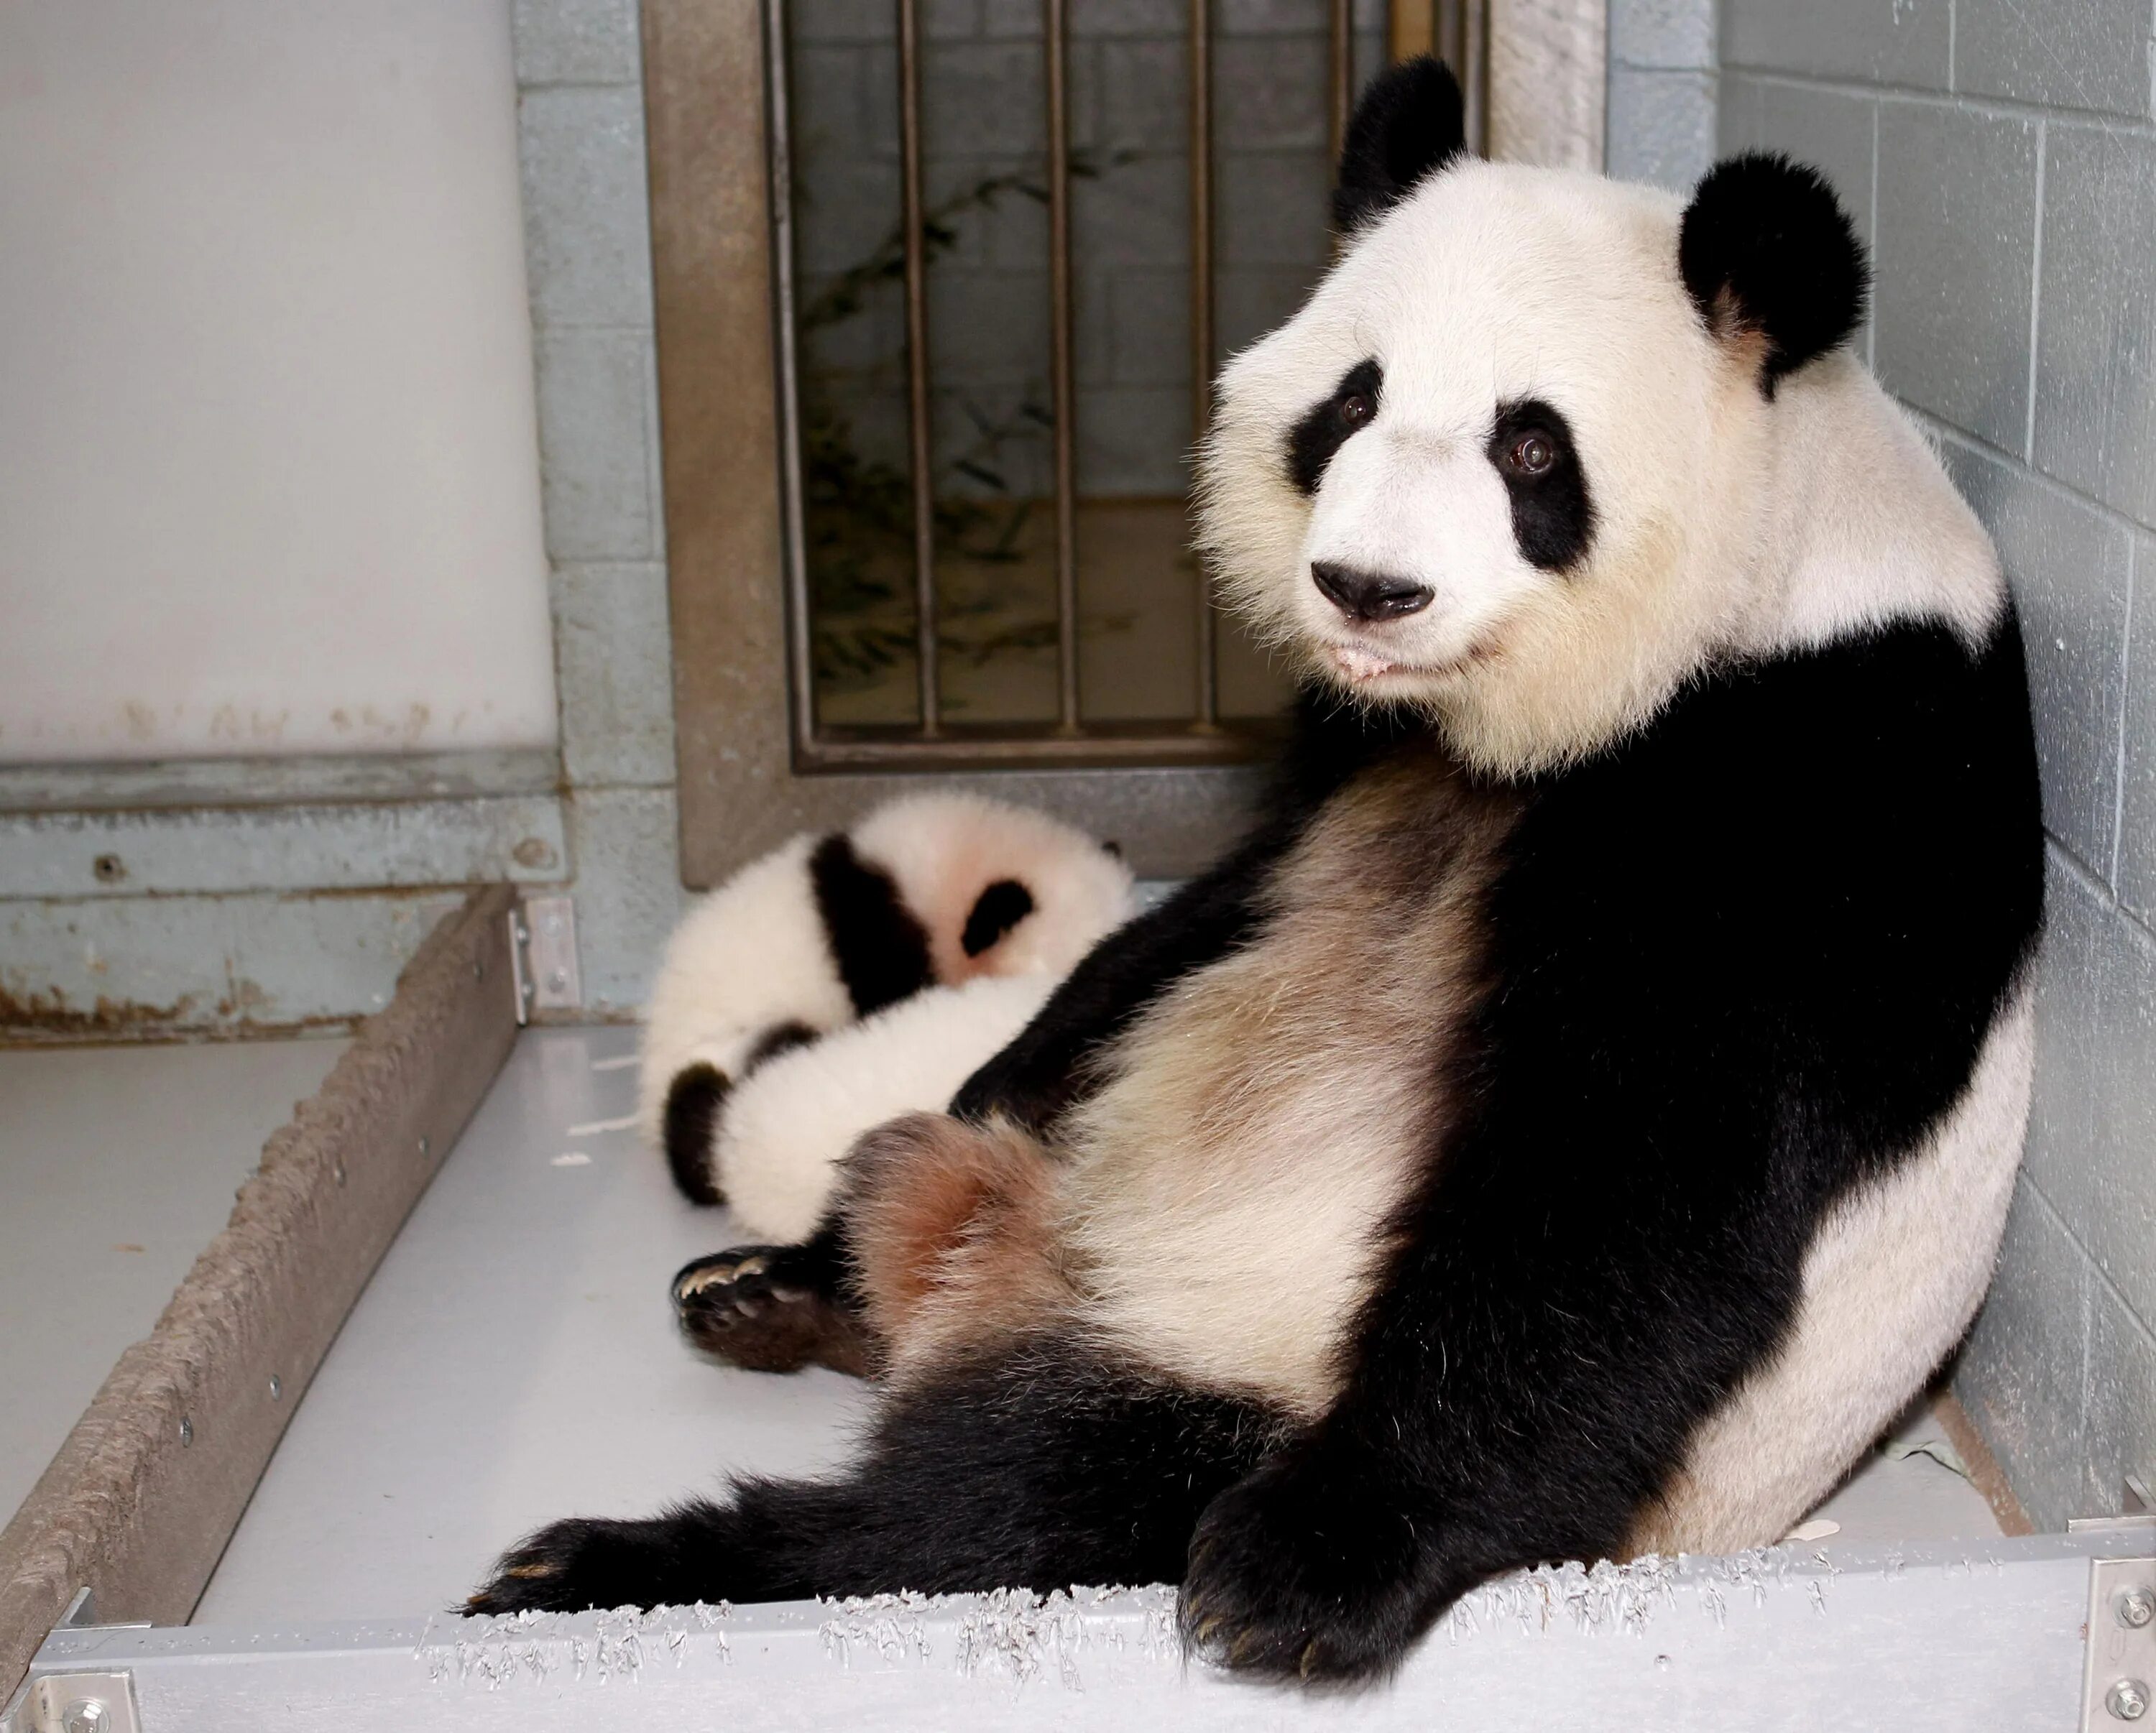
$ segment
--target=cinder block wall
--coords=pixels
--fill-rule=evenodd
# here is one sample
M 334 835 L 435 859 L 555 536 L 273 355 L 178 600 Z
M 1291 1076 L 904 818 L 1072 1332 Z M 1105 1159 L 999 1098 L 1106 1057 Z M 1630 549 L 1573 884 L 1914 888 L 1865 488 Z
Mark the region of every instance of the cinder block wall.
M 585 1004 L 611 1014 L 639 1005 L 680 905 L 664 518 L 660 486 L 639 30 L 636 0 L 517 0 L 513 9 L 526 263 L 533 325 L 543 519 L 550 566 L 564 800 L 573 862 Z
M 2156 1468 L 2156 134 L 2151 131 L 2151 8 L 2138 0 L 1724 0 L 1721 23 L 1721 147 L 1776 146 L 1818 164 L 1834 178 L 1875 253 L 1877 287 L 1865 344 L 1882 380 L 1918 414 L 1998 541 L 2019 602 L 2029 649 L 2043 770 L 2051 927 L 2041 966 L 2039 1074 L 2030 1142 L 1996 1283 L 1958 1373 L 1957 1387 L 2040 1525 L 2120 1508 L 2123 1475 Z

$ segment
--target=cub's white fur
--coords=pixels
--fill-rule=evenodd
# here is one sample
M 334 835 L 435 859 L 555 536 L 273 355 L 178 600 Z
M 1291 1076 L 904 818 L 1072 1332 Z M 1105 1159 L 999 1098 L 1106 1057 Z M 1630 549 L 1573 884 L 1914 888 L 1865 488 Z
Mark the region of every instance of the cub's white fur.
M 1004 978 L 983 977 L 957 987 L 932 987 L 813 1043 L 779 1054 L 750 1074 L 729 1098 L 713 1154 L 714 1173 L 737 1222 L 752 1240 L 797 1243 L 813 1234 L 830 1198 L 835 1165 L 862 1133 L 906 1112 L 942 1110 L 968 1077 L 1023 1029 L 1054 989 L 1057 977 L 1035 973 Z
M 950 986 L 982 977 L 1059 978 L 1132 910 L 1132 877 L 1125 864 L 1077 828 L 1039 812 L 969 794 L 928 793 L 898 797 L 872 811 L 848 833 L 860 860 L 889 874 L 904 905 L 926 932 L 934 980 Z M 808 861 L 820 838 L 805 833 L 748 866 L 696 904 L 671 936 L 649 1003 L 639 1073 L 639 1124 L 648 1142 L 660 1144 L 669 1091 L 680 1072 L 701 1062 L 737 1083 L 757 1040 L 775 1026 L 794 1022 L 821 1034 L 850 1025 L 855 1017 L 818 905 Z M 1007 878 L 1026 886 L 1034 910 L 978 956 L 967 956 L 962 942 L 968 919 L 984 889 Z M 949 1090 L 940 1101 L 906 1101 L 905 1106 L 945 1105 Z
M 762 1032 L 791 1020 L 822 1033 L 851 1021 L 853 1006 L 834 966 L 807 864 L 818 838 L 803 834 L 746 867 L 724 885 L 696 901 L 670 938 L 647 1007 L 639 1069 L 639 1125 L 648 1143 L 660 1143 L 668 1092 L 678 1074 L 696 1063 L 710 1064 L 729 1079 L 737 1076 Z

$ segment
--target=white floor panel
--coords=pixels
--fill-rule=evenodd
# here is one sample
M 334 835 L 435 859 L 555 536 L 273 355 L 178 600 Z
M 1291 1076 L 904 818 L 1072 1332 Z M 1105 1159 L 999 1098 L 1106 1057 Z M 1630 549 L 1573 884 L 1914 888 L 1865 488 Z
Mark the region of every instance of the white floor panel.
M 634 1100 L 631 1029 L 530 1031 L 370 1284 L 300 1407 L 194 1617 L 203 1624 L 395 1616 L 448 1607 L 470 1590 L 500 1551 L 536 1524 L 565 1515 L 638 1515 L 689 1492 L 719 1489 L 726 1470 L 811 1471 L 842 1461 L 870 1396 L 865 1386 L 824 1372 L 778 1377 L 722 1368 L 698 1356 L 674 1330 L 667 1280 L 681 1263 L 738 1239 L 724 1214 L 688 1205 L 625 1123 Z M 1877 1455 L 1820 1511 L 1844 1543 L 1996 1535 L 1992 1512 L 1967 1481 L 1927 1455 Z M 1922 1409 L 1897 1433 L 1904 1442 L 1944 1436 Z
M 17 1509 L 126 1348 L 148 1334 L 196 1257 L 228 1221 L 236 1189 L 258 1163 L 264 1142 L 318 1086 L 348 1043 L 335 1038 L 189 1044 L 0 1049 L 0 1525 Z
M 566 1515 L 637 1515 L 691 1491 L 718 1489 L 725 1470 L 814 1470 L 842 1459 L 866 1392 L 856 1382 L 821 1372 L 782 1377 L 724 1369 L 695 1353 L 674 1329 L 667 1283 L 682 1262 L 739 1240 L 725 1216 L 680 1199 L 660 1161 L 621 1122 L 633 1110 L 634 1070 L 605 1064 L 634 1052 L 634 1029 L 526 1031 L 471 1125 L 377 1269 L 301 1404 L 194 1616 L 198 1623 L 403 1615 L 451 1605 L 472 1589 L 498 1552 L 536 1524 Z

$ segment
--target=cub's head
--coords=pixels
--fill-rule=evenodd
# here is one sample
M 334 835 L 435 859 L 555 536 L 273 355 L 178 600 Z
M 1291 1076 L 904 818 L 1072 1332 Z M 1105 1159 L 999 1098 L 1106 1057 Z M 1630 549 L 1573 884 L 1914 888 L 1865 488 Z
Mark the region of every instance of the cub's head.
M 1847 336 L 1861 317 L 1866 268 L 1851 228 L 1820 177 L 1779 157 L 1741 156 L 1713 170 L 1690 202 L 1583 174 L 1476 162 L 1462 150 L 1458 91 L 1445 69 L 1425 59 L 1394 68 L 1373 85 L 1353 118 L 1335 197 L 1342 254 L 1300 314 L 1226 367 L 1201 463 L 1202 541 L 1227 597 L 1306 674 L 1364 699 L 1425 707 L 1467 756 L 1494 770 L 1527 770 L 1579 755 L 1638 721 L 1739 630 L 1756 595 L 1777 390 Z

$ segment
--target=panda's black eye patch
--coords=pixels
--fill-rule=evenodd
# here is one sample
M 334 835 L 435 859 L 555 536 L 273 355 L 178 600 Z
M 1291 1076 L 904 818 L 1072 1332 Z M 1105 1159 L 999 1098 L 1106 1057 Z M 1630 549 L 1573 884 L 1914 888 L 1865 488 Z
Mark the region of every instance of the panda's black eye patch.
M 1486 445 L 1486 454 L 1505 484 L 1509 495 L 1516 542 L 1523 558 L 1539 568 L 1558 572 L 1573 566 L 1584 555 L 1593 536 L 1594 513 L 1587 481 L 1568 420 L 1554 406 L 1537 397 L 1501 403 Z
M 1290 431 L 1287 444 L 1287 464 L 1291 481 L 1304 495 L 1315 494 L 1332 459 L 1345 441 L 1375 418 L 1381 399 L 1383 371 L 1375 359 L 1366 359 L 1350 369 L 1329 396 L 1306 412 Z

